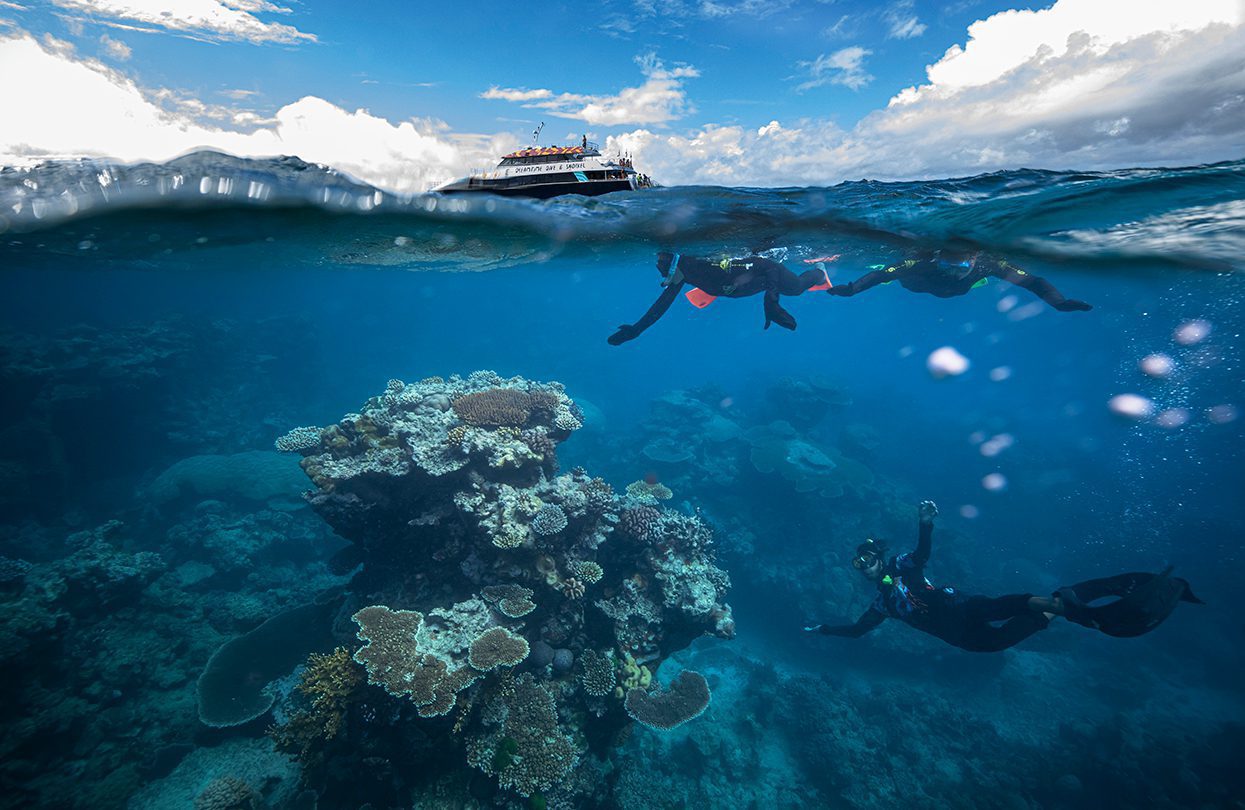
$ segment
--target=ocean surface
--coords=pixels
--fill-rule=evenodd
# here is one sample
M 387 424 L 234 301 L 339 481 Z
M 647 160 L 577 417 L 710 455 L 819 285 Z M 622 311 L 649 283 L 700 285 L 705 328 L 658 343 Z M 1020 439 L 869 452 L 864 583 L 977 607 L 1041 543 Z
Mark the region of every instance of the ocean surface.
M 1245 162 L 1099 173 L 1020 170 L 959 179 L 795 189 L 682 188 L 542 202 L 474 197 L 396 197 L 295 159 L 256 162 L 200 152 L 160 166 L 79 162 L 0 172 L 0 736 L 0 806 L 19 808 L 1136 808 L 1245 808 L 1245 621 L 1240 606 L 1245 550 Z M 1003 652 L 967 653 L 893 619 L 858 639 L 805 632 L 804 627 L 855 622 L 877 593 L 850 565 L 858 544 L 875 537 L 896 555 L 916 545 L 918 502 L 937 502 L 928 579 L 966 594 L 1045 594 L 1091 577 L 1174 568 L 1205 604 L 1183 603 L 1152 633 L 1121 639 L 1062 619 Z M 683 298 L 636 340 L 614 347 L 605 338 L 640 317 L 661 292 L 657 253 L 718 258 L 763 255 L 799 272 L 821 265 L 834 285 L 939 249 L 1007 261 L 1094 308 L 1063 313 L 1000 278 L 952 299 L 881 285 L 849 299 L 816 292 L 781 299 L 798 329 L 765 328 L 760 296 L 695 307 Z

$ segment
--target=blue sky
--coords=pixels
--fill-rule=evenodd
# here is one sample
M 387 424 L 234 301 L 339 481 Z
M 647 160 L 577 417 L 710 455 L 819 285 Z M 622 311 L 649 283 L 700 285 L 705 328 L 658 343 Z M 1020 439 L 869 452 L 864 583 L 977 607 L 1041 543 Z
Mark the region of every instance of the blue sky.
M 503 2 L 448 3 L 233 0 L 0 0 L 0 72 L 31 78 L 0 90 L 0 105 L 53 97 L 101 108 L 75 135 L 72 114 L 40 110 L 30 122 L 0 121 L 0 161 L 93 154 L 158 159 L 202 145 L 256 156 L 291 148 L 385 186 L 418 191 L 525 141 L 538 121 L 546 121 L 544 143 L 564 141 L 578 133 L 631 153 L 658 181 L 764 185 L 815 184 L 856 176 L 917 177 L 1032 165 L 1083 168 L 1239 158 L 1242 123 L 1242 4 L 1234 0 L 1064 0 L 1048 3 L 790 0 L 544 3 L 530 11 Z M 1182 118 L 1169 108 L 1192 96 L 1199 105 Z

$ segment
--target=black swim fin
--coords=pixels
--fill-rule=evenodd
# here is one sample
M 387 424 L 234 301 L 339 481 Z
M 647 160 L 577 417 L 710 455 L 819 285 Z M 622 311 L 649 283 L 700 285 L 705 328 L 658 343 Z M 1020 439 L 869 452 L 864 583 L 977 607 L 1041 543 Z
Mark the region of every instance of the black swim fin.
M 1193 593 L 1188 582 L 1181 578 L 1171 576 L 1172 566 L 1157 574 L 1142 572 L 1126 573 L 1104 578 L 1089 580 L 1059 589 L 1056 593 L 1063 603 L 1065 616 L 1068 620 L 1116 637 L 1133 637 L 1148 633 L 1164 621 L 1181 601 L 1203 604 Z M 1094 601 L 1113 596 L 1118 598 L 1103 605 L 1093 605 Z
M 783 328 L 790 330 L 796 330 L 796 322 L 793 316 L 778 303 L 776 295 L 767 294 L 764 298 L 765 330 L 773 323 Z

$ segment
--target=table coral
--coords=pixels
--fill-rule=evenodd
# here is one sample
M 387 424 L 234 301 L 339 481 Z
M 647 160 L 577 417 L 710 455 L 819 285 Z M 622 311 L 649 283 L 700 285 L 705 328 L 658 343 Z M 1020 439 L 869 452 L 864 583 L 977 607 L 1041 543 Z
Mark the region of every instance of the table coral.
M 710 703 L 710 692 L 706 679 L 699 673 L 685 669 L 675 677 L 666 691 L 647 692 L 642 688 L 632 688 L 626 694 L 625 705 L 627 713 L 635 720 L 651 728 L 659 730 L 670 730 L 700 715 Z
M 495 627 L 483 633 L 473 641 L 470 647 L 468 659 L 472 667 L 483 672 L 502 667 L 513 667 L 527 658 L 530 648 L 526 640 L 501 627 Z
M 531 589 L 514 584 L 490 585 L 482 589 L 481 596 L 488 602 L 494 605 L 498 611 L 510 618 L 519 618 L 526 615 L 536 608 L 536 604 L 531 600 L 534 593 Z
M 528 421 L 532 406 L 531 399 L 527 392 L 512 388 L 492 388 L 486 390 L 464 395 L 453 400 L 452 406 L 455 413 L 466 424 L 479 427 L 522 426 Z

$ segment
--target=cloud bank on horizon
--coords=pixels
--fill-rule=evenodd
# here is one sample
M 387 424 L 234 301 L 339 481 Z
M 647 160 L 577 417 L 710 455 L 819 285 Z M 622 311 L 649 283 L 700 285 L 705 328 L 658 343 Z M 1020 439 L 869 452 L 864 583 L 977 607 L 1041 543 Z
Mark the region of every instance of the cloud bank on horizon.
M 710 77 L 706 70 L 683 62 L 669 66 L 651 52 L 638 55 L 635 83 L 609 94 L 588 87 L 482 87 L 479 99 L 606 129 L 605 149 L 630 152 L 639 167 L 663 184 L 807 186 L 858 178 L 901 179 L 953 176 L 1020 167 L 1097 169 L 1159 164 L 1187 165 L 1241 157 L 1245 127 L 1245 4 L 1232 0 L 1115 3 L 1090 0 L 1059 0 L 1047 9 L 1001 11 L 969 25 L 964 43 L 953 44 L 925 70 L 925 82 L 893 90 L 888 103 L 846 126 L 824 115 L 779 121 L 759 112 L 753 124 L 723 120 L 686 124 L 697 108 L 697 92 Z M 241 106 L 213 105 L 179 91 L 144 86 L 134 75 L 84 54 L 66 40 L 29 33 L 21 25 L 21 2 L 0 2 L 0 64 L 0 74 L 24 78 L 0 83 L 0 109 L 27 113 L 0 117 L 0 164 L 23 164 L 43 159 L 95 156 L 126 160 L 164 160 L 204 146 L 251 158 L 289 154 L 327 164 L 379 187 L 401 192 L 421 191 L 496 161 L 497 155 L 520 144 L 516 132 L 462 133 L 431 116 L 395 121 L 307 94 L 263 116 Z M 84 18 L 115 30 L 292 47 L 317 42 L 317 35 L 262 18 L 290 11 L 266 0 L 191 0 L 162 4 L 149 0 L 53 0 L 69 23 Z M 870 49 L 855 44 L 795 65 L 794 84 L 774 90 L 800 92 L 829 85 L 858 90 L 871 82 Z M 911 2 L 897 2 L 884 12 L 887 39 L 909 40 L 927 33 Z M 129 60 L 133 46 L 105 34 L 97 42 L 113 61 Z M 248 91 L 235 91 L 232 101 L 245 104 Z

